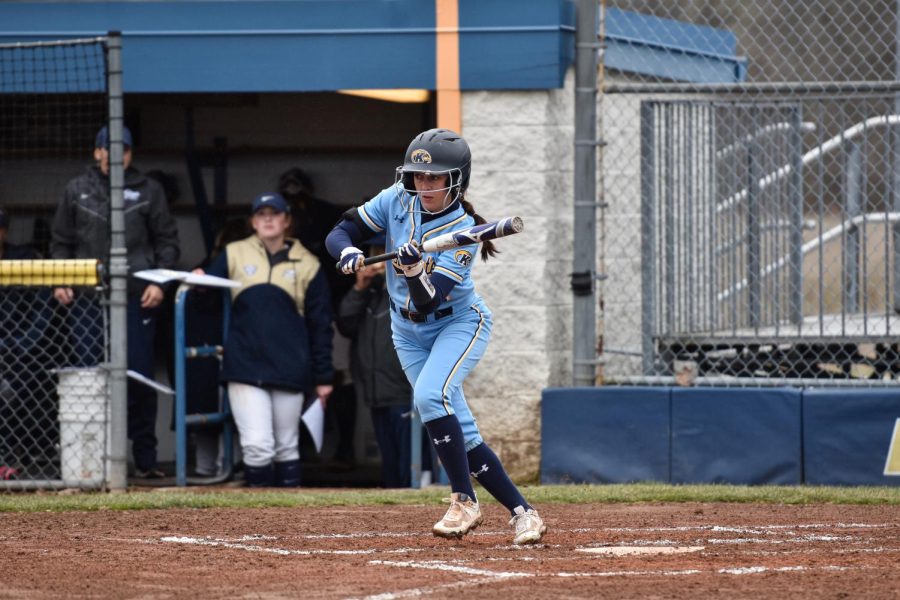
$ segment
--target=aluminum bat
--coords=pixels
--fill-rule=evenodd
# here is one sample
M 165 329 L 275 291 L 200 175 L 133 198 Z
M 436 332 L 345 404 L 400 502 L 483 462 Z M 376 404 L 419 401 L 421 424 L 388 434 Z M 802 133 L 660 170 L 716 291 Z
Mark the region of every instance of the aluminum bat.
M 517 216 L 512 216 L 493 222 L 476 225 L 467 229 L 446 233 L 424 242 L 421 248 L 421 252 L 436 252 L 463 246 L 475 244 L 519 233 L 524 230 L 524 222 L 522 218 Z M 365 258 L 364 265 L 368 265 L 391 260 L 397 257 L 397 250 L 383 254 Z

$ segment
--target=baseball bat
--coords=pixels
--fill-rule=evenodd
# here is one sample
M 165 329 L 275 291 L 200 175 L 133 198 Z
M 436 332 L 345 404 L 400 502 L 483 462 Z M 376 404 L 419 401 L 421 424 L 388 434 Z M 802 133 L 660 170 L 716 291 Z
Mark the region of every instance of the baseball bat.
M 514 216 L 504 218 L 497 221 L 474 226 L 466 229 L 440 235 L 423 243 L 421 252 L 436 252 L 462 246 L 475 244 L 519 233 L 524 230 L 524 222 L 521 217 Z M 384 254 L 365 258 L 364 265 L 369 265 L 392 260 L 397 257 L 397 251 L 392 251 Z

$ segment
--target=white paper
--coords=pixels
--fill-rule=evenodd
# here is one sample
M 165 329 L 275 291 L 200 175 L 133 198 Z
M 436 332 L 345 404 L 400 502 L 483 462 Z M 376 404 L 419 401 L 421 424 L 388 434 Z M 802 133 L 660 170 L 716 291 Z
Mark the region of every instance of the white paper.
M 215 287 L 233 288 L 242 286 L 239 282 L 228 279 L 210 275 L 202 274 L 195 274 L 190 272 L 167 269 L 149 269 L 136 272 L 132 275 L 136 277 L 159 284 L 163 284 L 172 281 L 180 281 L 188 284 Z
M 175 395 L 175 390 L 167 386 L 145 376 L 134 370 L 127 370 L 127 376 L 154 389 L 169 395 Z
M 317 453 L 321 453 L 323 443 L 324 431 L 324 408 L 320 397 L 315 399 L 302 415 L 301 419 L 309 432 L 314 442 Z

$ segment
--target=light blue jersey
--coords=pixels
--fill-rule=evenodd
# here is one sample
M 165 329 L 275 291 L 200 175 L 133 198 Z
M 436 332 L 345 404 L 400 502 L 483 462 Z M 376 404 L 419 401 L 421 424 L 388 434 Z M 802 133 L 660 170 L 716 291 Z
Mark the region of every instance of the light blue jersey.
M 475 225 L 474 219 L 457 203 L 456 208 L 436 218 L 431 218 L 421 207 L 418 198 L 405 193 L 399 184 L 386 189 L 357 209 L 362 220 L 375 232 L 385 234 L 385 247 L 387 251 L 395 250 L 403 244 L 416 240 L 421 248 L 423 242 L 443 234 L 466 229 Z M 481 300 L 474 291 L 474 284 L 471 278 L 471 269 L 478 251 L 478 245 L 471 245 L 434 253 L 423 253 L 426 273 L 442 275 L 456 282 L 448 298 L 443 299 L 437 310 L 453 307 L 453 312 L 459 311 Z M 403 274 L 397 267 L 388 270 L 387 285 L 391 299 L 396 306 L 415 312 Z
M 414 322 L 403 311 L 415 312 L 405 278 L 399 268 L 387 269 L 387 285 L 392 303 L 392 328 L 394 343 L 402 366 L 413 388 L 415 405 L 424 423 L 455 413 L 463 431 L 466 451 L 484 442 L 465 399 L 462 387 L 465 378 L 483 356 L 491 335 L 492 315 L 482 300 L 475 292 L 470 271 L 478 251 L 478 244 L 432 253 L 423 253 L 426 272 L 433 276 L 438 274 L 453 280 L 456 284 L 439 306 L 422 321 Z M 439 235 L 472 227 L 476 222 L 458 203 L 445 214 L 434 217 L 423 210 L 417 198 L 407 194 L 397 185 L 386 189 L 357 209 L 362 220 L 372 231 L 385 234 L 385 248 L 390 251 L 415 239 L 419 245 Z

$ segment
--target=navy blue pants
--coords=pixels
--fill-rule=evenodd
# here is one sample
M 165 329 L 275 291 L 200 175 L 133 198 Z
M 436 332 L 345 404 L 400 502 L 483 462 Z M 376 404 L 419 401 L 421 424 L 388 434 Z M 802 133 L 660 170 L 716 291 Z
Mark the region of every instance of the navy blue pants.
M 128 378 L 127 389 L 128 437 L 132 442 L 132 450 L 136 468 L 146 470 L 157 467 L 157 441 L 155 433 L 157 413 L 157 394 L 154 389 Z M 104 360 L 103 341 L 103 310 L 96 298 L 77 297 L 70 310 L 71 341 L 73 354 L 72 361 L 74 366 L 95 366 Z M 141 308 L 139 297 L 129 297 L 127 305 L 127 368 L 154 380 L 154 340 L 159 310 Z
M 383 486 L 387 488 L 409 487 L 411 483 L 411 419 L 409 415 L 410 406 L 398 406 L 380 407 L 371 409 L 374 433 L 382 456 L 382 474 Z

